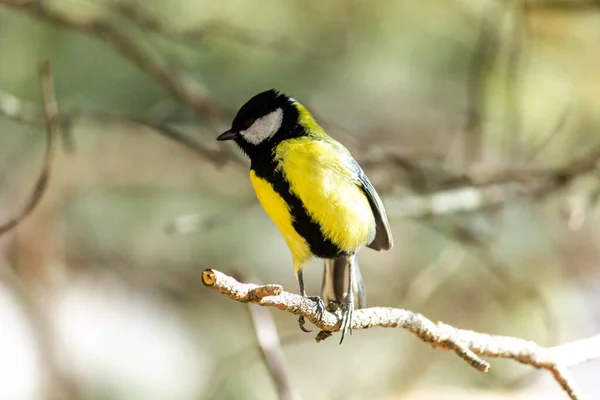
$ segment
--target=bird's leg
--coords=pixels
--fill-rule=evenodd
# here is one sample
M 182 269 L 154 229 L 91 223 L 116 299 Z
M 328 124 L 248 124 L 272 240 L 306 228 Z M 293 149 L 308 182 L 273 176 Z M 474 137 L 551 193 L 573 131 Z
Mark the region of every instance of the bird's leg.
M 307 296 L 304 285 L 302 269 L 297 269 L 297 277 L 302 297 L 307 298 L 311 300 L 316 302 L 317 312 L 318 318 L 321 319 L 324 311 L 325 311 L 325 306 L 323 300 L 318 296 Z M 301 315 L 298 319 L 298 323 L 301 330 L 307 333 L 312 332 L 312 330 L 309 330 L 304 327 L 305 323 L 305 318 Z
M 342 301 L 341 312 L 341 326 L 342 334 L 340 344 L 343 342 L 345 336 L 348 331 L 352 334 L 352 320 L 354 309 L 354 299 L 353 288 L 355 283 L 354 281 L 355 277 L 354 270 L 355 267 L 354 262 L 354 258 L 349 266 L 348 277 L 349 280 L 348 285 L 348 290 L 344 297 Z

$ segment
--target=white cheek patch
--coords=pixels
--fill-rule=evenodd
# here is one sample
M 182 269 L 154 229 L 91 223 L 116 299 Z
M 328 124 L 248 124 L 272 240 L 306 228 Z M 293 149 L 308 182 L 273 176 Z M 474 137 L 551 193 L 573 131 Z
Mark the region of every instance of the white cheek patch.
M 279 108 L 274 111 L 256 120 L 249 128 L 244 131 L 239 132 L 247 142 L 257 145 L 262 142 L 269 139 L 278 131 L 281 126 L 283 118 L 283 110 Z

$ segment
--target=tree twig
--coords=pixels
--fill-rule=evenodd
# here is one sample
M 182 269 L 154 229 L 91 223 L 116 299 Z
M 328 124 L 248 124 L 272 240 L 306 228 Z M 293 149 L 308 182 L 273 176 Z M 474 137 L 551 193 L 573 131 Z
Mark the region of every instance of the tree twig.
M 19 213 L 5 222 L 0 227 L 0 236 L 13 229 L 21 223 L 36 208 L 43 196 L 48 185 L 55 150 L 56 140 L 59 134 L 58 113 L 58 109 L 54 91 L 54 87 L 50 63 L 47 61 L 41 64 L 40 71 L 41 87 L 43 102 L 43 114 L 46 126 L 46 145 L 44 159 L 41 170 L 33 189 L 25 206 Z
M 85 19 L 58 12 L 49 7 L 40 7 L 38 0 L 0 0 L 0 4 L 26 13 L 41 20 L 80 31 L 105 42 L 164 87 L 170 93 L 186 102 L 200 114 L 210 119 L 231 115 L 231 111 L 213 101 L 195 85 L 191 85 L 188 80 L 183 80 L 175 73 L 164 67 L 154 60 L 133 41 L 110 23 L 99 19 Z
M 478 356 L 484 356 L 511 359 L 541 369 L 548 370 L 572 400 L 581 400 L 583 395 L 567 368 L 600 357 L 600 335 L 559 346 L 547 348 L 528 340 L 512 337 L 485 334 L 453 327 L 442 322 L 434 323 L 422 315 L 408 310 L 382 307 L 374 307 L 355 311 L 352 322 L 352 329 L 356 330 L 374 327 L 402 328 L 412 333 L 425 342 L 436 348 L 451 350 L 477 370 L 487 372 L 491 365 Z M 340 318 L 335 314 L 326 311 L 320 319 L 316 303 L 299 295 L 287 292 L 279 285 L 258 285 L 250 283 L 241 283 L 220 271 L 209 269 L 202 272 L 202 280 L 205 285 L 230 298 L 237 301 L 273 307 L 297 315 L 302 315 L 323 331 L 331 333 L 340 330 Z
M 507 203 L 516 195 L 521 198 L 542 199 L 568 186 L 579 177 L 597 170 L 600 166 L 600 145 L 585 154 L 563 165 L 543 169 L 523 168 L 508 170 L 496 170 L 478 177 L 474 175 L 458 175 L 450 176 L 438 186 L 450 188 L 447 190 L 438 190 L 428 195 L 387 199 L 389 216 L 393 218 L 424 218 L 479 210 L 499 206 Z
M 148 128 L 157 133 L 190 149 L 206 160 L 218 166 L 228 163 L 232 163 L 239 166 L 246 165 L 241 159 L 226 151 L 210 148 L 167 124 L 154 121 L 144 118 L 123 115 L 105 110 L 85 109 L 72 109 L 68 110 L 61 110 L 59 114 L 60 124 L 71 126 L 75 120 L 81 119 L 104 123 L 132 124 Z M 0 91 L 0 114 L 16 121 L 27 123 L 36 123 L 44 120 L 43 111 L 33 104 L 6 92 Z
M 467 84 L 467 117 L 465 126 L 463 130 L 464 135 L 463 140 L 463 157 L 464 163 L 463 167 L 467 168 L 475 161 L 479 161 L 483 152 L 482 144 L 484 132 L 482 128 L 483 112 L 484 104 L 486 100 L 487 89 L 486 78 L 493 66 L 499 45 L 498 24 L 494 22 L 487 11 L 488 7 L 485 3 L 482 3 L 484 9 L 480 18 L 480 29 L 474 54 L 472 58 L 468 77 L 469 81 Z
M 249 303 L 248 308 L 250 313 L 259 349 L 268 371 L 274 382 L 280 400 L 300 400 L 299 395 L 293 390 L 286 367 L 285 359 L 278 334 L 272 317 L 267 309 Z
M 301 400 L 299 394 L 293 390 L 279 336 L 273 319 L 268 309 L 251 304 L 248 304 L 248 310 L 250 314 L 255 335 L 260 353 L 277 391 L 279 400 Z M 237 273 L 238 278 L 244 276 Z
M 216 38 L 225 38 L 232 41 L 236 44 L 280 52 L 293 52 L 307 56 L 316 57 L 320 55 L 313 50 L 300 46 L 288 37 L 283 37 L 266 31 L 259 34 L 250 30 L 221 21 L 207 21 L 203 26 L 190 29 L 176 29 L 164 20 L 164 15 L 160 18 L 146 8 L 143 2 L 127 0 L 108 1 L 108 6 L 146 32 L 152 33 L 175 44 L 185 44 L 197 48 L 207 43 L 207 39 Z
M 519 92 L 522 88 L 522 74 L 524 67 L 527 42 L 529 34 L 528 17 L 528 6 L 524 0 L 513 0 L 514 5 L 509 3 L 507 13 L 509 18 L 513 19 L 512 37 L 510 41 L 506 64 L 506 83 L 505 106 L 506 126 L 505 135 L 508 140 L 508 144 L 507 148 L 508 152 L 506 159 L 510 161 L 521 161 L 523 140 L 522 135 L 522 124 L 521 107 Z

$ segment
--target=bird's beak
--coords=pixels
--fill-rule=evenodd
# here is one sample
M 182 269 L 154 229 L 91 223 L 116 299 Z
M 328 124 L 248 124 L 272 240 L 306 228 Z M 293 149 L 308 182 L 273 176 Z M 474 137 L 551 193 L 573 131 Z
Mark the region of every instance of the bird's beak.
M 235 139 L 240 136 L 240 134 L 236 132 L 230 131 L 232 130 L 228 130 L 223 133 L 219 135 L 216 139 L 216 140 L 221 141 L 231 140 Z

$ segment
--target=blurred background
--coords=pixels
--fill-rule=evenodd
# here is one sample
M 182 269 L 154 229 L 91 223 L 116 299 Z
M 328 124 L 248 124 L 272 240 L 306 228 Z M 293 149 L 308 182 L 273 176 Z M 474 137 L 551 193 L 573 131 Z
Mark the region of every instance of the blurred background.
M 508 360 L 493 360 L 491 373 L 480 374 L 450 352 L 436 350 L 397 328 L 357 331 L 339 347 L 337 337 L 316 345 L 313 334 L 300 333 L 294 315 L 264 309 L 252 310 L 201 286 L 201 270 L 211 267 L 253 282 L 276 283 L 296 293 L 297 285 L 286 244 L 256 201 L 248 179 L 248 164 L 230 143 L 218 143 L 213 139 L 228 127 L 237 108 L 257 92 L 276 87 L 307 105 L 326 130 L 351 150 L 383 198 L 390 216 L 396 246 L 389 252 L 362 251 L 359 256 L 371 306 L 404 307 L 461 328 L 526 338 L 548 347 L 600 333 L 600 176 L 597 168 L 600 157 L 600 3 L 582 0 L 382 0 L 282 1 L 101 0 L 0 0 L 0 221 L 7 221 L 24 210 L 42 167 L 47 138 L 42 109 L 39 64 L 50 60 L 59 112 L 60 133 L 51 164 L 51 177 L 34 211 L 0 239 L 0 399 L 188 400 L 277 399 L 279 395 L 257 344 L 256 333 L 276 325 L 293 399 L 567 399 L 550 375 Z M 587 398 L 600 398 L 599 360 L 572 369 Z M 305 270 L 309 294 L 319 293 L 323 262 L 316 260 Z

